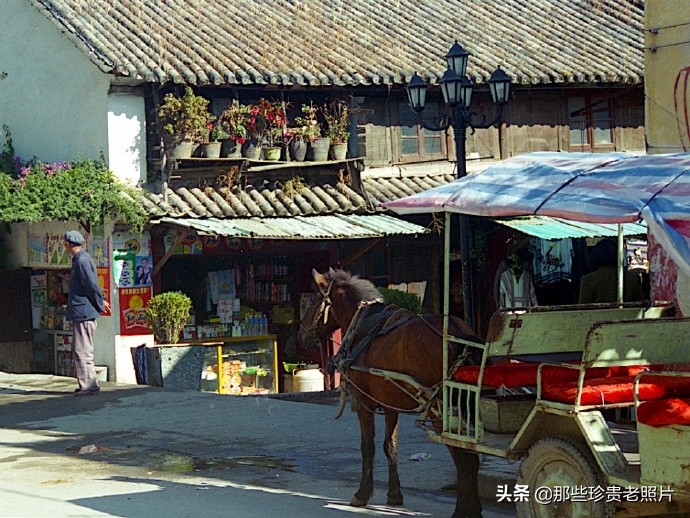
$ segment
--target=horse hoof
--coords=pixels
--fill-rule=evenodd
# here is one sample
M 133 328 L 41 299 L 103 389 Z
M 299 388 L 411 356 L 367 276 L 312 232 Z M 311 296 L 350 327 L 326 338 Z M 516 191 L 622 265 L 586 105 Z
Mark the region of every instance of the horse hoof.
M 368 502 L 367 501 L 363 501 L 357 498 L 358 497 L 353 497 L 349 505 L 355 507 L 364 507 L 366 506 Z
M 402 506 L 403 504 L 403 500 L 402 496 L 398 497 L 394 497 L 396 498 L 389 497 L 387 500 L 387 505 L 392 506 Z

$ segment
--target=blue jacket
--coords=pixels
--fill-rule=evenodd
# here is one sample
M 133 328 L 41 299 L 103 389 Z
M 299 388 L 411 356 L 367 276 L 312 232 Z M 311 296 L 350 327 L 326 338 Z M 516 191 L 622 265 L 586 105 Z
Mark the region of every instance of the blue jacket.
M 97 318 L 104 308 L 104 301 L 101 289 L 98 283 L 98 278 L 94 262 L 90 256 L 86 251 L 80 250 L 72 259 L 67 307 L 67 320 L 78 321 L 92 320 Z

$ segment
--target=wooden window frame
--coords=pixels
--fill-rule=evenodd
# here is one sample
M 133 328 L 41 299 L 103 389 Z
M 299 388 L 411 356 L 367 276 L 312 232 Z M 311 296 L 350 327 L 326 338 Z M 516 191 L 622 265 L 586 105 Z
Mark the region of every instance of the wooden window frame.
M 408 163 L 423 162 L 439 160 L 448 160 L 449 147 L 448 136 L 448 130 L 444 131 L 438 132 L 440 145 L 440 153 L 425 153 L 425 138 L 427 138 L 426 131 L 421 125 L 416 124 L 416 135 L 403 135 L 402 124 L 401 109 L 405 109 L 413 113 L 406 102 L 400 101 L 395 106 L 396 125 L 394 129 L 395 134 L 393 150 L 394 163 Z M 436 101 L 431 101 L 427 103 L 427 107 L 421 115 L 432 124 L 438 124 L 441 117 L 443 104 Z M 417 154 L 403 154 L 403 140 L 416 140 L 417 144 Z M 433 121 L 428 117 L 432 111 L 438 114 Z
M 600 92 L 586 92 L 581 91 L 570 93 L 567 97 L 566 104 L 568 123 L 568 146 L 570 151 L 581 152 L 610 152 L 616 150 L 614 110 L 612 100 L 604 95 Z M 580 144 L 571 142 L 570 134 L 571 130 L 571 124 L 575 117 L 573 112 L 571 112 L 570 103 L 574 99 L 579 99 L 584 101 L 584 108 L 576 110 L 583 113 L 585 120 L 585 128 L 583 132 L 586 134 L 586 140 L 582 139 Z M 595 123 L 594 112 L 607 111 L 608 115 L 610 138 L 610 143 L 596 143 L 594 137 Z

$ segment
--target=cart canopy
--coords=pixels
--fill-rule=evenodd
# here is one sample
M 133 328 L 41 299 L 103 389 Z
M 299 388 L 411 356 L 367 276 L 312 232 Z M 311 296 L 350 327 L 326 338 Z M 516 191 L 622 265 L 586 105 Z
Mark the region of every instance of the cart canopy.
M 690 153 L 640 156 L 622 153 L 597 154 L 579 153 L 540 152 L 521 155 L 507 160 L 482 172 L 465 177 L 440 187 L 383 204 L 388 208 L 400 214 L 435 212 L 452 212 L 477 216 L 504 217 L 539 215 L 591 223 L 629 223 L 645 220 L 650 231 L 684 272 L 690 277 Z

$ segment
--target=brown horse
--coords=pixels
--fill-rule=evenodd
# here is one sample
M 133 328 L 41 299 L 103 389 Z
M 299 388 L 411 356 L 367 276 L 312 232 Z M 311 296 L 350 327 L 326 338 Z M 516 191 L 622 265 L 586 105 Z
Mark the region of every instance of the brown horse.
M 357 414 L 360 426 L 362 465 L 360 485 L 349 505 L 366 506 L 373 492 L 373 471 L 375 424 L 375 410 L 382 410 L 385 417 L 384 451 L 388 461 L 389 480 L 387 498 L 387 505 L 402 505 L 403 501 L 397 467 L 397 440 L 399 412 L 429 412 L 429 406 L 438 404 L 441 391 L 433 391 L 441 385 L 443 364 L 442 315 L 415 316 L 398 308 L 386 323 L 392 330 L 384 334 L 366 324 L 367 320 L 392 307 L 383 303 L 381 294 L 371 282 L 344 271 L 331 269 L 325 274 L 312 271 L 319 292 L 302 319 L 299 340 L 306 346 L 340 328 L 344 334 L 341 350 L 336 357 L 336 365 L 351 394 L 353 409 Z M 457 500 L 453 518 L 481 517 L 481 505 L 478 492 L 477 480 L 479 461 L 477 454 L 453 447 L 449 447 L 457 471 Z M 427 404 L 420 403 L 419 392 L 409 384 L 387 380 L 373 372 L 369 368 L 386 370 L 410 376 L 425 388 L 425 395 L 432 394 Z M 480 342 L 469 326 L 462 320 L 451 317 L 450 328 L 453 335 Z M 431 412 L 430 420 L 437 431 L 442 425 L 438 413 Z M 449 363 L 453 363 L 459 352 L 456 348 L 449 352 Z M 367 336 L 374 338 L 368 345 L 362 345 Z

